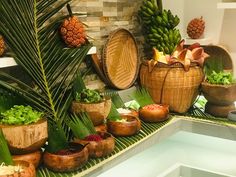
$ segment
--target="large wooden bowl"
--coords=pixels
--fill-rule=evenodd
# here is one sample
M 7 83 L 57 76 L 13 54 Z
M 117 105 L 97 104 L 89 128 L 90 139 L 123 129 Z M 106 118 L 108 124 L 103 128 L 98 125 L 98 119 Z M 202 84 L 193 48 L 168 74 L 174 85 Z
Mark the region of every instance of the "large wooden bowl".
M 135 117 L 137 116 L 126 114 L 124 114 L 120 117 L 126 121 L 116 121 L 108 120 L 107 122 L 108 132 L 109 132 L 115 136 L 131 136 L 135 134 L 139 131 L 141 127 L 141 123 L 139 119 L 139 118 Z
M 78 114 L 79 112 L 86 111 L 89 115 L 94 125 L 95 126 L 103 124 L 105 119 L 108 115 L 110 111 L 111 107 L 111 99 L 109 98 L 110 99 L 106 99 L 98 103 L 83 103 L 75 101 L 72 102 L 71 109 L 72 112 Z
M 12 157 L 14 161 L 26 161 L 34 165 L 35 169 L 36 168 L 40 165 L 42 155 L 42 151 L 40 150 L 36 151 L 31 153 L 18 155 L 13 155 Z
M 208 101 L 209 102 L 216 105 L 229 105 L 236 101 L 236 84 L 226 85 L 222 85 L 210 84 L 206 82 L 204 82 L 201 84 L 201 88 L 204 96 Z
M 100 141 L 86 141 L 88 140 L 75 139 L 74 142 L 80 143 L 85 145 L 88 144 L 87 147 L 89 151 L 89 156 L 93 158 L 102 157 L 103 157 L 110 154 L 114 149 L 115 147 L 115 140 L 113 136 L 109 133 L 105 132 L 98 132 L 98 133 L 103 139 Z
M 20 161 L 16 160 L 18 161 L 14 161 L 14 165 L 16 166 L 20 166 L 23 170 L 20 172 L 15 172 L 14 174 L 6 175 L 0 175 L 0 177 L 34 177 L 36 176 L 35 167 L 33 166 L 34 165 L 26 161 Z
M 1 125 L 0 123 L 0 128 L 2 129 L 3 133 L 4 134 L 9 146 L 9 148 L 12 154 L 23 154 L 33 152 L 39 150 L 45 143 L 48 137 L 47 119 L 41 119 L 37 122 L 32 124 L 26 125 L 17 125 L 19 126 L 11 125 Z
M 89 155 L 87 147 L 77 143 L 70 143 L 69 147 L 75 149 L 73 153 L 71 154 L 62 154 L 64 155 L 50 153 L 45 151 L 43 155 L 43 162 L 46 167 L 51 170 L 57 172 L 68 172 L 77 170 L 80 168 L 87 162 Z

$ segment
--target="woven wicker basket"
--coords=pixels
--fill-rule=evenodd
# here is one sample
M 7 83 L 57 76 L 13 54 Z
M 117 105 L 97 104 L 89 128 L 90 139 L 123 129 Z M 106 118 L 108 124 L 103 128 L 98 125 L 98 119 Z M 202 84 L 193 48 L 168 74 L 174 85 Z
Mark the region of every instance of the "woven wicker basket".
M 183 113 L 187 111 L 193 103 L 199 93 L 199 87 L 202 81 L 203 81 L 204 75 L 202 70 L 199 66 L 192 64 L 189 71 L 184 71 L 182 65 L 178 63 L 170 66 L 165 64 L 159 63 L 150 71 L 149 69 L 148 62 L 144 61 L 141 66 L 140 73 L 140 77 L 141 85 L 148 89 L 149 92 L 153 99 L 157 103 L 166 104 L 170 106 L 170 110 L 174 112 Z

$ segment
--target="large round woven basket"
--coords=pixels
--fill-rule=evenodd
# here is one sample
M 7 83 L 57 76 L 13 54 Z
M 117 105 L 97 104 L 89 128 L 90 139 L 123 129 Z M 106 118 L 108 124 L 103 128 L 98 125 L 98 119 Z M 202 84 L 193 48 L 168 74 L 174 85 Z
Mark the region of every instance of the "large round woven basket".
M 115 88 L 120 89 L 126 89 L 130 87 L 135 81 L 138 75 L 139 68 L 140 62 L 139 64 L 138 49 L 134 36 L 128 30 L 121 28 L 118 29 L 113 31 L 112 31 L 109 36 L 107 40 L 103 49 L 103 59 L 102 61 L 104 73 L 109 85 Z
M 154 102 L 169 105 L 170 111 L 181 113 L 187 112 L 187 111 L 191 106 L 195 100 L 199 93 L 199 86 L 203 80 L 204 76 L 202 69 L 198 66 L 194 64 L 191 64 L 189 71 L 185 71 L 182 65 L 178 63 L 170 66 L 165 64 L 159 63 L 150 71 L 147 61 L 144 61 L 141 66 L 140 73 L 140 77 L 141 85 L 148 89 L 148 90 L 154 101 Z

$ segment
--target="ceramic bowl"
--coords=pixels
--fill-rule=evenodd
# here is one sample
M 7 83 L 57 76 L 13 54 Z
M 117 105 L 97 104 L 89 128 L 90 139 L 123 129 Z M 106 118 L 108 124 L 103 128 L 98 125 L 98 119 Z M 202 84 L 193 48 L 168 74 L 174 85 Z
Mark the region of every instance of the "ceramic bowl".
M 62 150 L 59 154 L 57 153 L 53 154 L 55 153 L 44 152 L 43 157 L 43 162 L 46 167 L 47 168 L 53 171 L 58 172 L 67 172 L 74 171 L 82 167 L 87 161 L 89 156 L 88 149 L 83 145 L 76 143 L 70 143 L 69 145 L 69 149 Z M 72 153 L 67 153 L 68 151 Z
M 143 107 L 139 109 L 139 115 L 140 119 L 141 119 L 145 122 L 154 123 L 164 121 L 168 119 L 169 110 L 169 106 L 168 105 L 152 104 Z
M 35 168 L 37 168 L 40 164 L 41 163 L 42 151 L 40 150 L 36 151 L 31 153 L 18 155 L 13 155 L 12 157 L 14 161 L 26 161 L 34 165 Z
M 136 116 L 129 114 L 124 114 L 122 115 L 121 116 L 122 120 L 121 121 L 117 121 L 107 120 L 107 122 L 108 132 L 109 132 L 115 136 L 131 136 L 137 133 L 141 128 L 141 124 L 140 120 Z
M 32 124 L 26 125 L 4 125 L 0 124 L 0 128 L 2 129 L 3 133 L 4 134 L 9 146 L 9 148 L 12 154 L 24 154 L 33 152 L 38 150 L 44 145 L 47 140 L 48 136 L 48 132 L 47 121 L 46 119 L 41 119 L 37 122 Z
M 97 141 L 90 141 L 78 139 L 75 139 L 74 142 L 80 143 L 84 145 L 88 144 L 87 145 L 86 147 L 87 147 L 89 152 L 89 156 L 93 158 L 102 157 L 109 155 L 114 149 L 115 147 L 115 139 L 110 133 L 104 132 L 98 132 L 98 133 L 102 139 L 103 140 Z
M 71 112 L 78 114 L 78 113 L 83 111 L 87 112 L 91 119 L 94 125 L 95 126 L 103 124 L 105 119 L 108 115 L 110 111 L 111 107 L 111 99 L 109 98 L 106 99 L 98 103 L 83 103 L 75 101 L 72 102 L 71 108 Z
M 15 172 L 14 174 L 4 175 L 0 175 L 0 177 L 35 177 L 36 175 L 36 173 L 34 165 L 26 161 L 17 160 L 15 161 L 14 162 L 14 166 L 18 166 L 22 168 L 22 171 L 20 172 Z

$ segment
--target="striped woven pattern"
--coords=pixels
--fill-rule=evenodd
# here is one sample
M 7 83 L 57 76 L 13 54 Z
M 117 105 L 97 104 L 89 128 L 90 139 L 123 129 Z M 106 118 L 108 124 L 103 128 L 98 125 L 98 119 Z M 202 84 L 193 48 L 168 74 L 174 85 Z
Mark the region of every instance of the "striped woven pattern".
M 111 86 L 112 86 L 119 89 L 123 89 L 128 88 L 133 84 L 137 77 L 139 64 L 138 53 L 138 51 L 136 43 L 134 38 L 131 33 L 127 30 L 123 29 L 117 29 L 110 34 L 103 51 L 103 67 L 105 75 Z

